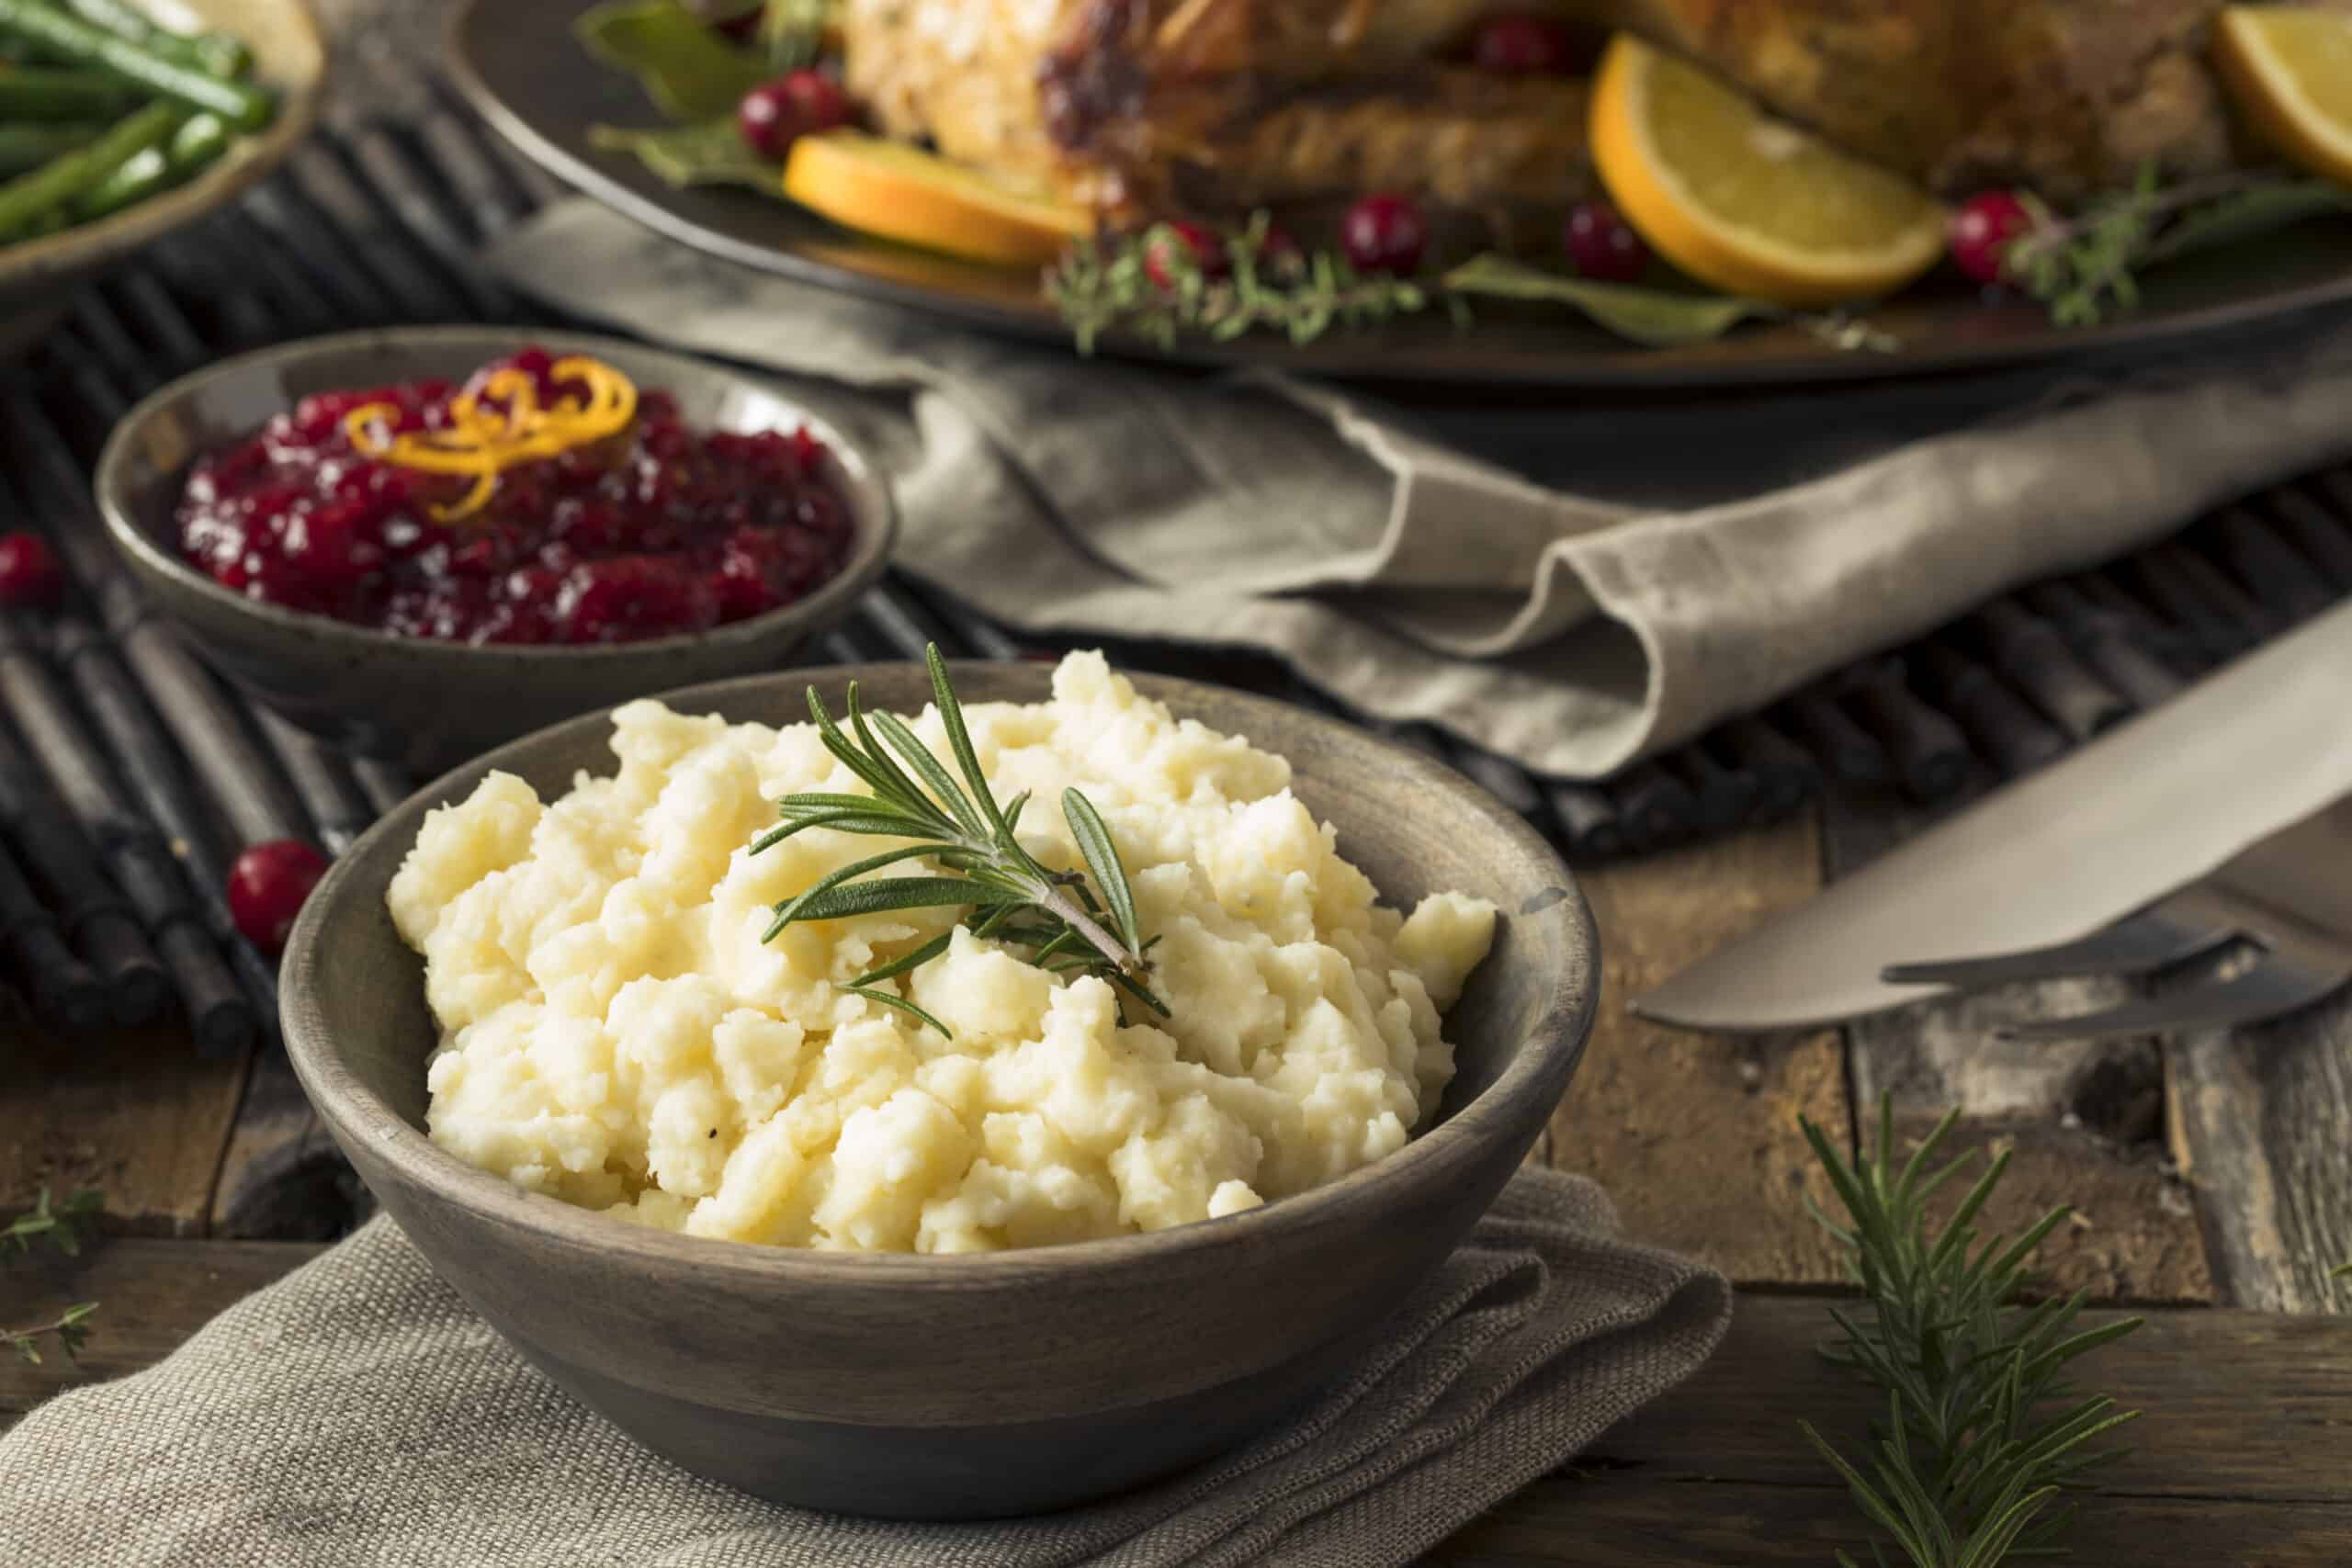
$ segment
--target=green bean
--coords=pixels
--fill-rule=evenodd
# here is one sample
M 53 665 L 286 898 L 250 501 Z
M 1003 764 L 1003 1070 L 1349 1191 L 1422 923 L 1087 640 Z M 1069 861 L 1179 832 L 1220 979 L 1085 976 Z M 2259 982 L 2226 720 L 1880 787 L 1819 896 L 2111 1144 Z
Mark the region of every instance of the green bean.
M 146 48 L 159 55 L 222 77 L 237 77 L 250 68 L 252 56 L 243 40 L 224 32 L 211 31 L 189 35 L 162 26 L 124 0 L 51 0 L 55 5 L 94 27 Z
M 187 118 L 173 135 L 166 152 L 175 179 L 184 179 L 225 153 L 232 136 L 225 122 L 213 114 L 198 114 Z
M 11 124 L 0 126 L 0 176 L 13 175 L 35 169 L 61 154 L 88 143 L 96 135 L 99 128 L 79 125 Z
M 143 150 L 71 203 L 71 216 L 77 221 L 90 220 L 119 211 L 184 182 L 227 150 L 232 135 L 220 118 L 207 114 L 189 117 L 174 130 L 165 142 Z
M 74 221 L 85 221 L 110 215 L 160 192 L 172 182 L 172 170 L 167 152 L 159 146 L 144 149 L 71 202 L 68 210 Z
M 14 235 L 20 230 L 36 229 L 43 220 L 62 214 L 74 200 L 104 182 L 141 152 L 162 144 L 179 125 L 183 111 L 171 104 L 153 104 L 119 122 L 88 145 L 62 153 L 37 169 L 0 185 L 0 235 Z
M 113 76 L 99 72 L 14 66 L 0 70 L 0 121 L 107 120 L 138 106 L 145 96 Z
M 180 62 L 35 0 L 0 0 L 0 34 L 28 40 L 42 52 L 66 62 L 108 73 L 195 109 L 216 113 L 239 129 L 255 130 L 266 124 L 275 113 L 275 99 L 266 92 L 249 84 L 220 78 L 205 70 Z

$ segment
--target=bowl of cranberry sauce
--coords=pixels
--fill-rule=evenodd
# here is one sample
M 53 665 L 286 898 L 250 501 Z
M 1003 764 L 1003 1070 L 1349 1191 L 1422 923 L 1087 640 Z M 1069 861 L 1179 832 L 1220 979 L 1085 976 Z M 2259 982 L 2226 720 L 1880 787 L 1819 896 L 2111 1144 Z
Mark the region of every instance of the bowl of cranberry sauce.
M 771 384 L 731 369 L 617 341 L 550 333 L 526 342 L 489 328 L 412 328 L 313 339 L 224 362 L 164 389 L 127 415 L 100 458 L 96 489 L 111 537 L 140 582 L 219 670 L 294 723 L 356 751 L 436 771 L 549 722 L 687 683 L 775 667 L 841 618 L 885 566 L 896 523 L 888 491 L 873 464 L 817 412 Z
M 828 447 L 803 425 L 751 432 L 693 427 L 668 389 L 630 385 L 600 423 L 560 414 L 565 408 L 594 412 L 586 361 L 532 344 L 478 368 L 461 383 L 434 377 L 382 387 L 309 394 L 251 434 L 197 458 L 175 513 L 182 558 L 227 589 L 254 600 L 402 637 L 474 643 L 589 646 L 699 633 L 797 603 L 842 571 L 853 542 L 849 502 L 830 470 Z

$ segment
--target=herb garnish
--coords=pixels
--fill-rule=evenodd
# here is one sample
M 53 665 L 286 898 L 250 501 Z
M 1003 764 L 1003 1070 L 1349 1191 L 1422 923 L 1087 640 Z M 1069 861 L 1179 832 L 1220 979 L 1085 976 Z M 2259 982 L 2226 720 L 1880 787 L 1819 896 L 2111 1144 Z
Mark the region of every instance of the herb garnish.
M 1332 251 L 1306 253 L 1288 244 L 1270 249 L 1271 216 L 1259 211 L 1241 230 L 1224 237 L 1226 265 L 1213 276 L 1171 226 L 1159 223 L 1136 235 L 1116 236 L 1077 244 L 1046 275 L 1046 290 L 1071 328 L 1080 353 L 1091 353 L 1102 333 L 1115 327 L 1134 332 L 1166 348 L 1188 332 L 1226 342 L 1260 329 L 1280 331 L 1301 344 L 1320 336 L 1336 323 L 1358 326 L 1419 312 L 1432 301 L 1431 290 L 1410 280 L 1360 273 Z M 1169 278 L 1166 287 L 1150 276 L 1154 259 Z
M 104 1199 L 97 1190 L 78 1190 L 61 1204 L 53 1204 L 50 1188 L 40 1188 L 34 1208 L 0 1231 L 0 1256 L 28 1253 L 38 1245 L 46 1245 L 68 1256 L 78 1256 L 83 1239 L 95 1231 Z M 85 1321 L 98 1308 L 96 1301 L 71 1305 L 47 1323 L 0 1330 L 0 1339 L 29 1364 L 42 1364 L 41 1341 L 51 1338 L 70 1361 L 74 1359 L 89 1335 Z
M 2130 190 L 2093 202 L 2074 217 L 2062 217 L 2032 196 L 2020 193 L 2033 225 L 2009 243 L 2003 258 L 2005 275 L 2047 308 L 2059 326 L 2087 326 L 2137 307 L 2140 274 L 2162 262 L 2334 212 L 2352 212 L 2352 190 L 2326 180 L 2286 175 L 2274 172 L 2235 173 L 2165 186 L 2149 164 Z
M 1016 831 L 1030 797 L 1025 792 L 1001 808 L 990 790 L 936 645 L 925 649 L 934 699 L 966 790 L 905 723 L 888 713 L 865 714 L 854 682 L 847 693 L 848 732 L 834 721 L 813 685 L 806 693 L 809 711 L 827 750 L 872 790 L 874 795 L 800 794 L 778 802 L 785 824 L 754 841 L 753 854 L 812 828 L 914 841 L 833 871 L 795 897 L 780 903 L 763 940 L 773 940 L 795 922 L 842 919 L 916 908 L 972 907 L 964 922 L 977 935 L 1031 949 L 1027 961 L 1055 974 L 1095 976 L 1114 987 L 1124 1005 L 1132 999 L 1164 1018 L 1170 1010 L 1148 988 L 1150 941 L 1141 935 L 1132 891 L 1107 826 L 1091 802 L 1073 786 L 1061 796 L 1065 818 L 1091 874 L 1047 870 L 1020 843 Z M 912 1016 L 952 1038 L 945 1023 L 879 985 L 943 954 L 951 942 L 952 930 L 851 981 L 844 990 Z M 899 863 L 928 859 L 958 875 L 909 875 L 854 880 Z
M 1928 1234 L 1928 1199 L 1974 1157 L 1969 1154 L 1928 1168 L 1959 1115 L 1949 1113 L 1897 1168 L 1891 1097 L 1882 1099 L 1875 1154 L 1849 1163 L 1809 1120 L 1800 1123 L 1848 1213 L 1850 1225 L 1840 1225 L 1807 1201 L 1815 1216 L 1849 1249 L 1849 1269 L 1866 1297 L 1864 1316 L 1830 1313 L 1846 1337 L 1823 1354 L 1862 1373 L 1887 1393 L 1887 1422 L 1873 1431 L 1867 1475 L 1804 1422 L 1803 1431 L 1848 1483 L 1856 1503 L 1917 1568 L 1991 1568 L 2012 1553 L 2049 1552 L 2072 1511 L 2053 1505 L 2087 1468 L 2113 1456 L 2083 1445 L 2137 1417 L 2096 1394 L 2044 1416 L 2041 1406 L 2070 1393 L 2063 1373 L 2074 1359 L 2141 1326 L 2136 1316 L 2083 1331 L 2073 1328 L 2087 1292 L 2011 1309 L 2030 1255 L 2071 1212 L 2058 1207 L 2012 1242 L 1997 1235 L 1980 1243 L 1973 1222 L 2003 1176 L 2009 1155 L 1996 1156 L 1938 1236 Z

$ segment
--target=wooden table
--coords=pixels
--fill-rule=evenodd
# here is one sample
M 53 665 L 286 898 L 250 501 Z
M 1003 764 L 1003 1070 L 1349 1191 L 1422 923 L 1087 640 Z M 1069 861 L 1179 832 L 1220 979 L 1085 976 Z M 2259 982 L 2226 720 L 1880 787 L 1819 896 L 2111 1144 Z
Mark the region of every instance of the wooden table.
M 1634 1235 L 1708 1259 L 1743 1287 L 1730 1341 L 1699 1378 L 1449 1543 L 1431 1561 L 1454 1565 L 1827 1562 L 1831 1545 L 1860 1540 L 1852 1506 L 1793 1428 L 1798 1416 L 1852 1438 L 1871 1413 L 1868 1393 L 1814 1355 L 1840 1281 L 1838 1258 L 1798 1201 L 1807 1188 L 1827 1201 L 1795 1125 L 1799 1113 L 1851 1136 L 1857 1106 L 1891 1090 L 1906 1135 L 1958 1105 L 1967 1143 L 2013 1150 L 2012 1175 L 1988 1223 L 2013 1231 L 2058 1201 L 2079 1211 L 2043 1251 L 2051 1282 L 2147 1311 L 2151 1326 L 2093 1360 L 2089 1376 L 2145 1413 L 2128 1459 L 2105 1474 L 2077 1529 L 2078 1561 L 2274 1565 L 2352 1562 L 2352 1283 L 2329 1280 L 2328 1265 L 2352 1258 L 2352 998 L 2236 1037 L 2028 1047 L 1993 1038 L 1999 1008 L 2080 1006 L 2096 986 L 1923 1009 L 1837 1031 L 1743 1042 L 1681 1034 L 1630 1018 L 1625 1000 L 1916 826 L 1886 802 L 1860 802 L 1790 826 L 1584 874 L 1607 949 L 1603 1011 L 1588 1059 L 1534 1157 L 1602 1180 Z M 0 1081 L 0 1211 L 22 1208 L 40 1182 L 105 1189 L 110 1235 L 78 1266 L 15 1266 L 0 1279 L 0 1318 L 36 1320 L 46 1305 L 99 1298 L 84 1376 L 116 1376 L 155 1361 L 211 1314 L 316 1252 L 314 1242 L 234 1238 L 317 1233 L 340 1215 L 333 1166 L 281 1060 L 197 1063 L 179 1041 L 156 1034 L 67 1048 L 15 1022 Z M 63 1372 L 0 1365 L 0 1427 L 64 1383 Z

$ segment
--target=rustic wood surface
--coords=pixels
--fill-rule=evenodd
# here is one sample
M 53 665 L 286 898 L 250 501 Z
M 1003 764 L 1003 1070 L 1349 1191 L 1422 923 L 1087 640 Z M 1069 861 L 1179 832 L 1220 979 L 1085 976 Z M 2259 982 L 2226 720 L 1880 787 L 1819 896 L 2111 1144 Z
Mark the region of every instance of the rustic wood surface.
M 1996 1031 L 2005 1021 L 2081 1013 L 2120 999 L 2117 981 L 2062 981 L 1922 1004 L 1849 1024 L 1846 1056 L 1855 1101 L 1873 1117 L 1882 1094 L 1893 1096 L 1898 1138 L 1906 1144 L 1925 1134 L 1949 1110 L 1961 1111 L 1950 1147 L 2009 1152 L 2010 1170 L 1984 1220 L 1991 1229 L 2015 1234 L 2059 1204 L 2074 1208 L 2074 1219 L 2045 1244 L 2040 1262 L 2052 1284 L 2112 1301 L 2204 1303 L 2217 1295 L 2194 1203 L 2174 1164 L 2165 1135 L 2165 1062 L 2154 1039 L 2049 1043 L 2004 1040 Z M 1880 798 L 1832 802 L 1825 829 L 1826 870 L 1831 878 L 1848 874 L 1926 824 L 1925 815 Z M 1956 1183 L 1941 1196 L 1947 1206 L 1961 1196 Z
M 1551 1164 L 1597 1179 L 1611 1192 L 1628 1233 L 1707 1260 L 1740 1283 L 1816 1284 L 1840 1278 L 1835 1251 L 1798 1199 L 1809 1183 L 1818 1199 L 1829 1199 L 1797 1125 L 1802 1113 L 1845 1139 L 1851 1122 L 1836 1032 L 1740 1042 L 1691 1034 L 1634 1018 L 1628 1001 L 1776 911 L 1802 901 L 1821 886 L 1822 862 L 1816 827 L 1809 817 L 1769 831 L 1742 835 L 1634 863 L 1579 871 L 1603 937 L 1604 977 L 1599 1021 L 1577 1077 L 1551 1123 Z
M 1705 1257 L 1746 1285 L 1730 1342 L 1691 1385 L 1621 1427 L 1568 1471 L 1539 1483 L 1433 1554 L 1452 1568 L 1518 1568 L 1541 1563 L 1816 1563 L 1860 1537 L 1852 1506 L 1792 1433 L 1798 1413 L 1859 1438 L 1868 1396 L 1814 1356 L 1838 1260 L 1793 1198 L 1811 1169 L 1794 1126 L 1801 1111 L 1850 1144 L 1857 1107 L 1892 1090 L 1905 1140 L 1957 1104 L 1963 1145 L 2012 1150 L 2014 1176 L 1999 1224 L 2014 1226 L 2053 1201 L 2082 1210 L 2047 1252 L 2050 1279 L 2110 1301 L 2237 1304 L 2310 1314 L 2352 1304 L 2326 1265 L 2352 1256 L 2352 998 L 2237 1037 L 2020 1049 L 1993 1039 L 1995 1019 L 2099 1000 L 2098 987 L 2050 987 L 1902 1012 L 1837 1032 L 1744 1043 L 1660 1031 L 1626 1014 L 1627 998 L 1874 852 L 1916 819 L 1868 800 L 1829 816 L 1584 874 L 1608 950 L 1601 1016 L 1587 1062 L 1536 1157 L 1597 1177 L 1614 1193 L 1630 1232 Z M 178 1042 L 153 1036 L 65 1047 L 2 1023 L 15 1071 L 0 1076 L 0 1213 L 22 1208 L 40 1180 L 107 1190 L 109 1238 L 80 1263 L 18 1263 L 0 1275 L 0 1318 L 26 1322 L 73 1299 L 102 1300 L 83 1375 L 108 1378 L 153 1362 L 225 1305 L 316 1252 L 298 1243 L 158 1240 L 252 1230 L 283 1235 L 348 1212 L 280 1063 L 197 1063 Z M 2295 1565 L 2352 1562 L 2352 1478 L 2341 1438 L 2352 1403 L 2352 1323 L 2163 1305 L 2142 1335 L 2100 1355 L 2093 1377 L 2148 1413 L 2124 1461 L 2085 1505 L 2077 1561 Z M 0 1367 L 0 1427 L 74 1374 Z

